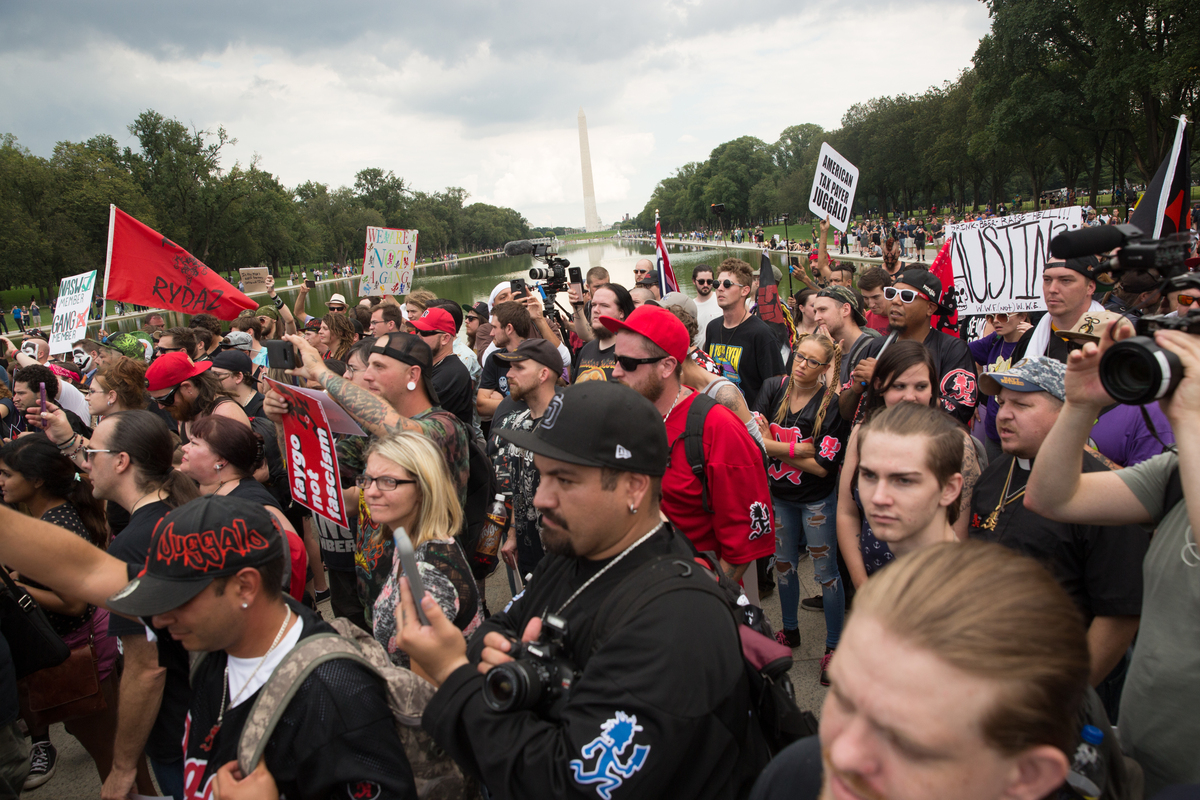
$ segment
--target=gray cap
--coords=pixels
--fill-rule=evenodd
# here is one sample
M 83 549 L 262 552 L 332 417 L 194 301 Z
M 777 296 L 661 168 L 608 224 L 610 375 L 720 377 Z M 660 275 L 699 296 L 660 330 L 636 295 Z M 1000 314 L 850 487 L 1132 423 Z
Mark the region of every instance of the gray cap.
M 1061 401 L 1065 399 L 1065 364 L 1055 359 L 1043 356 L 1024 358 L 1005 372 L 983 373 L 979 378 L 979 388 L 985 395 L 998 395 L 1001 389 L 1006 388 L 1020 392 L 1035 392 L 1044 391 Z
M 697 310 L 695 302 L 685 294 L 677 291 L 678 292 L 669 292 L 658 301 L 658 305 L 664 308 L 669 308 L 673 306 L 679 306 L 694 318 L 697 318 Z
M 251 349 L 253 340 L 251 334 L 243 331 L 231 331 L 225 335 L 223 343 L 226 346 L 248 352 Z

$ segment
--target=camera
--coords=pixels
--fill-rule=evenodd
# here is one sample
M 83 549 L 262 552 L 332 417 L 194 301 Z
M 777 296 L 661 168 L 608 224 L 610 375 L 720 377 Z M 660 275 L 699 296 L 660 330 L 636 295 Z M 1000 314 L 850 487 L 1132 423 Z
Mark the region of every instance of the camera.
M 580 675 L 580 671 L 564 654 L 566 650 L 567 622 L 555 614 L 548 613 L 543 617 L 541 634 L 537 642 L 513 644 L 510 653 L 514 660 L 494 667 L 486 673 L 483 694 L 487 707 L 499 712 L 533 710 L 546 719 L 559 719 L 568 699 L 571 687 Z
M 710 205 L 711 212 L 716 215 L 721 215 L 725 213 L 726 209 L 725 204 L 721 203 L 714 203 Z
M 1200 315 L 1149 316 L 1138 319 L 1135 324 L 1136 335 L 1113 345 L 1104 354 L 1099 365 L 1099 376 L 1106 391 L 1117 402 L 1130 405 L 1144 405 L 1169 396 L 1183 377 L 1182 364 L 1175 354 L 1158 346 L 1153 337 L 1157 330 L 1174 330 L 1200 336 Z M 1144 240 L 1142 231 L 1134 225 L 1123 224 L 1115 226 L 1101 226 L 1060 234 L 1051 241 L 1051 254 L 1057 257 L 1068 258 L 1104 253 L 1120 247 L 1119 252 L 1108 261 L 1107 268 L 1115 273 L 1142 272 L 1160 280 L 1159 292 L 1200 287 L 1200 274 L 1189 271 L 1186 262 L 1193 245 L 1191 233 L 1183 233 L 1157 240 Z
M 543 282 L 543 287 L 548 295 L 567 291 L 567 269 L 569 261 L 551 256 L 546 260 L 547 266 L 543 267 L 534 267 L 529 270 L 529 277 L 533 280 Z

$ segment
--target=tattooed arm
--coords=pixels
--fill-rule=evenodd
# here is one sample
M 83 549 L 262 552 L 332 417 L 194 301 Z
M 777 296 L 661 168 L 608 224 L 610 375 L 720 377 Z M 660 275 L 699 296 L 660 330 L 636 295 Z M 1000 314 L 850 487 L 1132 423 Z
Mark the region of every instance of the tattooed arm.
M 963 484 L 960 496 L 960 515 L 954 526 L 956 535 L 959 540 L 964 540 L 968 537 L 968 533 L 971 513 L 971 499 L 973 490 L 979 479 L 981 470 L 974 444 L 974 439 L 964 431 L 965 440 L 964 445 L 964 454 L 961 472 L 963 479 Z

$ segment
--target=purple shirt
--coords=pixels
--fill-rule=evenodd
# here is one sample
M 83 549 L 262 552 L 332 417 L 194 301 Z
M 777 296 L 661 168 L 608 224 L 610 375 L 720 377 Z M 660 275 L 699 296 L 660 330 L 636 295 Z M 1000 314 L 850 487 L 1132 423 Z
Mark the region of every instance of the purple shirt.
M 1123 467 L 1133 466 L 1163 452 L 1163 444 L 1174 444 L 1175 440 L 1171 425 L 1155 401 L 1145 407 L 1162 443 L 1157 440 L 1149 430 L 1138 406 L 1118 405 L 1102 415 L 1091 431 L 1091 439 L 1102 454 Z
M 1006 342 L 998 333 L 994 332 L 986 336 L 968 343 L 973 359 L 987 371 L 1003 371 L 1012 365 L 1008 363 L 1019 342 Z M 998 410 L 998 404 L 994 395 L 987 398 L 984 426 L 986 436 L 993 441 L 999 441 L 995 420 Z

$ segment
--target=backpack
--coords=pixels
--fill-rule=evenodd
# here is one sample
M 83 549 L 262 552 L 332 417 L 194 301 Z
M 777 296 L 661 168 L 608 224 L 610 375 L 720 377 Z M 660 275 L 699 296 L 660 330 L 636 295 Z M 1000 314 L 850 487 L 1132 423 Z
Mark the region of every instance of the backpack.
M 479 786 L 432 739 L 421 727 L 422 713 L 437 689 L 409 670 L 393 665 L 383 647 L 368 633 L 344 618 L 337 618 L 329 623 L 337 633 L 318 633 L 301 640 L 276 668 L 258 692 L 238 741 L 237 760 L 244 775 L 249 775 L 261 760 L 270 737 L 291 700 L 311 673 L 322 664 L 333 659 L 344 658 L 360 664 L 383 680 L 386 686 L 389 706 L 401 741 L 414 775 L 418 797 L 424 800 L 460 800 L 479 796 Z M 192 665 L 193 677 L 205 654 L 201 654 Z
M 685 428 L 678 441 L 683 441 L 688 465 L 700 484 L 703 507 L 706 513 L 714 513 L 709 498 L 709 487 L 705 469 L 703 445 L 704 428 L 708 414 L 718 403 L 707 395 L 697 392 L 689 409 L 685 423 Z M 764 471 L 768 468 L 769 464 L 763 447 L 755 442 L 762 456 Z
M 789 675 L 793 662 L 791 649 L 775 641 L 761 609 L 750 605 L 740 606 L 736 601 L 742 591 L 719 570 L 710 556 L 704 555 L 689 561 L 677 555 L 669 554 L 656 557 L 623 579 L 601 605 L 592 627 L 590 652 L 595 653 L 610 633 L 620 628 L 660 596 L 677 591 L 701 591 L 720 599 L 733 616 L 739 635 L 744 672 L 749 686 L 752 711 L 757 724 L 750 727 L 750 740 L 742 752 L 743 759 L 755 760 L 764 747 L 771 757 L 796 740 L 817 733 L 817 722 L 813 713 L 799 710 Z M 766 761 L 754 768 L 753 764 L 745 764 L 746 769 L 756 777 Z
M 464 520 L 463 531 L 457 538 L 464 551 L 469 557 L 472 574 L 476 580 L 482 580 L 494 570 L 499 559 L 494 556 L 486 560 L 478 555 L 477 548 L 479 537 L 488 520 L 487 514 L 489 506 L 500 489 L 494 467 L 481 441 L 468 435 L 469 471 L 466 502 L 464 506 Z

